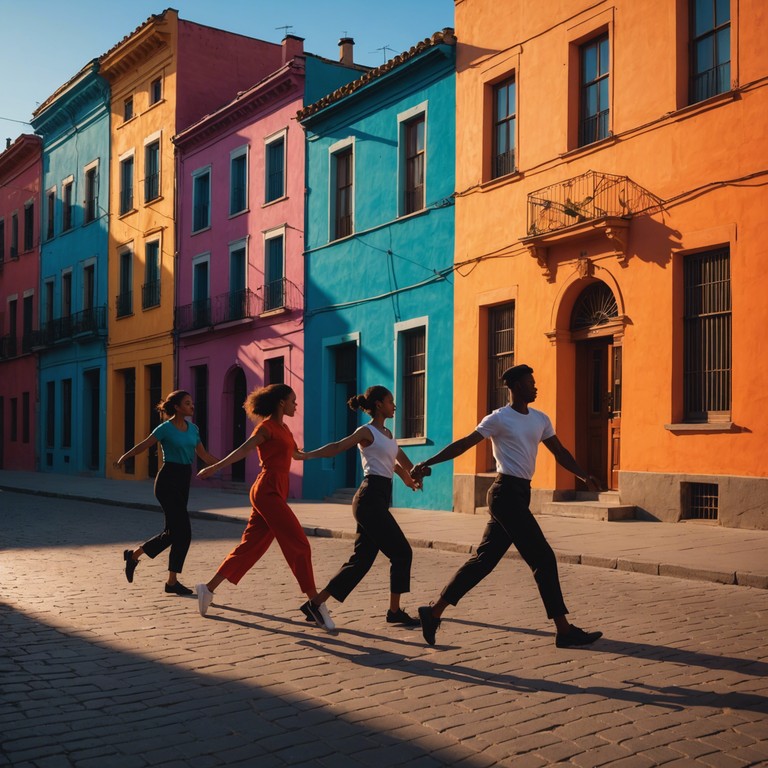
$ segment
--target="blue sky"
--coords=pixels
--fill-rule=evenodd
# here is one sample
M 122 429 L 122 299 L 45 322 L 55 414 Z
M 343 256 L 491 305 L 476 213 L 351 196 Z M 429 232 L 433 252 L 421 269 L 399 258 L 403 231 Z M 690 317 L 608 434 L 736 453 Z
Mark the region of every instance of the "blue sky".
M 149 17 L 170 6 L 146 0 L 133 0 L 123 3 L 112 0 L 0 0 L 0 139 L 32 131 L 31 126 L 12 121 L 28 121 L 34 109 L 89 61 L 105 52 Z M 305 38 L 305 50 L 331 58 L 338 59 L 338 39 L 345 34 L 355 39 L 355 61 L 375 67 L 441 28 L 453 25 L 454 0 L 387 0 L 382 6 L 364 0 L 203 0 L 164 0 L 188 20 L 278 43 L 284 35 L 283 25 L 291 25 L 289 33 Z

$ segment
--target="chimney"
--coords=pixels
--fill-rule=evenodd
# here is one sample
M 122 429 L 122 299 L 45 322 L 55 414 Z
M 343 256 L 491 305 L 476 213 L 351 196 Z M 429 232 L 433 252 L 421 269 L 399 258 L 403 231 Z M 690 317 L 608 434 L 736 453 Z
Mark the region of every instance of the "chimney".
M 10 148 L 12 141 L 10 137 L 7 137 L 6 140 L 6 149 Z
M 353 55 L 354 39 L 350 37 L 344 37 L 339 40 L 339 61 L 346 66 L 350 66 L 354 64 Z
M 304 54 L 303 38 L 293 35 L 287 34 L 282 41 L 282 64 L 284 65 L 295 57 Z

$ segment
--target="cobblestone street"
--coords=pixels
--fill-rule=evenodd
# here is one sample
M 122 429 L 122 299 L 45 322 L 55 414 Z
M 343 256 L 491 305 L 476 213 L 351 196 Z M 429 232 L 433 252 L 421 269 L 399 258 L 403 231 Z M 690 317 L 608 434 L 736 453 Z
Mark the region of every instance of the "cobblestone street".
M 198 615 L 196 599 L 164 595 L 166 556 L 140 562 L 133 585 L 125 583 L 121 552 L 160 530 L 163 517 L 153 512 L 3 492 L 0 563 L 1 659 L 0 764 L 21 768 L 110 768 L 240 766 L 531 766 L 747 766 L 768 765 L 768 591 L 579 566 L 561 565 L 563 588 L 574 624 L 606 634 L 591 649 L 557 650 L 531 575 L 520 561 L 507 560 L 456 608 L 447 612 L 434 649 L 424 645 L 420 631 L 386 625 L 388 570 L 383 557 L 345 604 L 328 603 L 340 631 L 332 635 L 306 623 L 298 608 L 303 598 L 276 545 L 238 586 L 221 586 L 206 619 Z M 194 519 L 192 545 L 182 580 L 189 586 L 209 578 L 241 533 L 241 525 Z M 418 548 L 414 553 L 414 591 L 402 601 L 409 612 L 432 599 L 467 555 Z M 311 538 L 317 582 L 321 588 L 351 552 L 350 540 Z

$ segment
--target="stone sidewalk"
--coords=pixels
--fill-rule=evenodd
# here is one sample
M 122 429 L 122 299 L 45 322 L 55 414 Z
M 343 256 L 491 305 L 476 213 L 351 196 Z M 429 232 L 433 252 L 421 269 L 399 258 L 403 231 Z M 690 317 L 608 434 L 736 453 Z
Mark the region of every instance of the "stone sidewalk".
M 602 522 L 542 515 L 537 518 L 561 562 L 665 576 L 768 589 L 768 531 L 723 528 L 712 524 L 693 522 L 672 524 L 641 521 Z M 40 473 L 0 471 L 0 489 L 56 497 L 96 501 L 125 507 L 160 511 L 150 481 L 129 481 Z M 451 552 L 470 553 L 480 540 L 486 520 L 484 515 L 466 515 L 443 511 L 393 509 L 404 532 L 413 546 Z M 309 535 L 341 538 L 354 537 L 355 526 L 349 505 L 306 500 L 291 500 L 291 505 Z M 244 522 L 250 513 L 246 492 L 225 490 L 212 486 L 194 484 L 191 490 L 189 506 L 192 517 Z

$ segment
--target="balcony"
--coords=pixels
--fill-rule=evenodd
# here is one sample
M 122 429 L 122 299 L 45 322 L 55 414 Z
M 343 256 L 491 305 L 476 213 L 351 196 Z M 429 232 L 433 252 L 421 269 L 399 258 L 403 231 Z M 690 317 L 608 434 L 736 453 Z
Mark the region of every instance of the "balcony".
M 628 229 L 632 217 L 659 205 L 662 201 L 627 177 L 589 171 L 584 174 L 556 183 L 528 194 L 527 211 L 527 235 L 520 240 L 538 261 L 546 278 L 551 279 L 547 257 L 547 246 L 562 242 L 601 235 L 608 239 L 620 262 L 625 266 L 627 255 L 626 250 Z
M 101 306 L 88 309 L 44 323 L 39 331 L 34 332 L 32 336 L 32 347 L 43 348 L 62 342 L 85 338 L 93 338 L 105 335 L 107 328 L 107 306 Z
M 142 285 L 142 308 L 146 309 L 160 305 L 160 292 L 161 284 L 159 280 L 155 280 Z
M 289 280 L 284 278 L 267 284 L 254 293 L 247 289 L 231 293 L 220 294 L 212 299 L 202 300 L 175 308 L 175 327 L 177 332 L 184 333 L 240 321 L 251 320 L 269 313 L 303 308 L 303 301 L 299 289 Z
M 19 348 L 18 339 L 15 335 L 6 335 L 0 338 L 0 360 L 10 359 L 18 356 L 18 352 Z
M 132 291 L 126 291 L 116 295 L 116 316 L 119 318 L 128 316 L 132 314 Z

